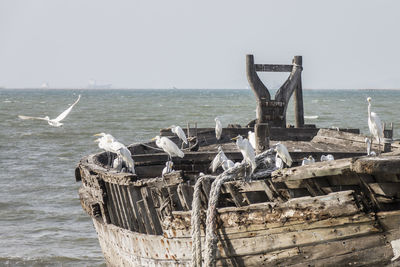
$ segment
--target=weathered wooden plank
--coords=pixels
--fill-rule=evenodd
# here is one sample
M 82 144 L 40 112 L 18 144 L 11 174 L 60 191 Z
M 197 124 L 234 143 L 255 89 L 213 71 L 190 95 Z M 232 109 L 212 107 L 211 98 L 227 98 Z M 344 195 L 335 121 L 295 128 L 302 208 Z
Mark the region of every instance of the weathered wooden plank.
M 311 222 L 326 218 L 345 216 L 350 216 L 360 212 L 360 208 L 357 204 L 354 198 L 353 191 L 341 191 L 322 196 L 314 197 L 306 197 L 291 199 L 286 202 L 281 203 L 271 202 L 255 204 L 238 208 L 232 207 L 219 208 L 218 211 L 221 227 L 224 227 L 224 233 L 237 232 L 245 232 L 252 229 L 271 229 L 285 225 L 290 225 L 291 223 L 300 224 L 303 222 Z M 172 216 L 164 218 L 167 226 L 164 230 L 166 234 L 171 230 L 175 231 L 189 229 L 191 224 L 190 216 L 190 212 L 174 212 Z
M 137 204 L 138 201 L 142 200 L 142 197 L 139 188 L 133 186 L 129 186 L 127 191 L 129 198 L 130 206 L 129 206 L 132 210 L 138 226 L 138 232 L 142 233 L 146 233 L 146 229 L 145 228 L 143 219 L 140 214 L 138 205 Z
M 365 157 L 361 158 L 354 162 L 351 166 L 351 170 L 352 170 L 358 173 L 375 174 L 400 174 L 400 156 L 389 156 L 387 157 Z
M 351 159 L 340 159 L 332 161 L 324 162 L 317 162 L 313 164 L 284 169 L 278 170 L 273 172 L 271 176 L 273 182 L 279 182 L 290 181 L 301 180 L 323 176 L 328 176 L 341 175 L 345 174 L 350 173 Z
M 249 204 L 244 202 L 246 202 L 243 196 L 239 191 L 237 187 L 236 187 L 231 183 L 226 183 L 224 186 L 226 190 L 230 195 L 233 201 L 237 207 L 241 207 L 245 205 L 246 203 L 247 205 Z
M 168 194 L 171 200 L 171 207 L 173 211 L 182 211 L 183 209 L 183 208 L 178 195 L 177 188 L 179 186 L 175 185 L 173 186 L 168 186 L 167 188 Z
M 179 184 L 177 190 L 180 201 L 183 206 L 184 210 L 190 210 L 192 209 L 193 191 L 193 187 L 190 186 L 186 184 Z
M 145 233 L 152 235 L 154 235 L 156 234 L 154 230 L 151 225 L 150 219 L 147 212 L 143 199 L 140 200 L 135 203 L 137 204 L 140 218 L 142 217 L 145 230 Z
M 128 194 L 128 186 L 120 186 L 121 192 L 121 194 L 125 208 L 127 215 L 128 222 L 129 226 L 129 229 L 132 231 L 138 231 L 139 229 L 137 221 L 135 216 L 136 216 L 131 205 L 131 202 L 130 197 Z
M 125 203 L 124 203 L 121 195 L 120 186 L 116 184 L 112 184 L 113 188 L 114 186 L 114 190 L 116 197 L 116 202 L 118 207 L 118 211 L 121 217 L 122 225 L 125 229 L 130 229 L 130 226 L 128 221 L 128 217 L 126 213 L 125 207 Z
M 112 211 L 115 219 L 116 219 L 116 224 L 114 224 L 118 226 L 122 226 L 122 220 L 121 215 L 119 211 L 119 207 L 117 202 L 115 190 L 113 184 L 106 182 L 106 187 L 109 192 L 107 192 L 108 196 L 110 196 L 110 203 L 112 207 Z
M 305 261 L 300 264 L 299 263 L 287 266 L 298 266 L 298 267 L 306 265 L 311 266 L 367 266 L 385 266 L 390 262 L 390 258 L 393 257 L 393 252 L 390 244 L 384 244 L 384 245 L 366 249 L 350 253 L 323 259 L 318 259 L 310 261 Z
M 154 234 L 162 234 L 162 229 L 154 204 L 152 200 L 150 189 L 147 187 L 142 187 L 141 190 L 142 196 L 143 196 L 145 211 L 147 213 L 150 223 L 151 226 L 153 230 Z
M 386 239 L 380 234 L 367 235 L 369 236 L 356 237 L 351 239 L 334 241 L 320 244 L 315 244 L 311 246 L 302 246 L 286 249 L 263 253 L 260 255 L 250 255 L 242 257 L 241 259 L 244 266 L 258 266 L 262 261 L 265 265 L 276 266 L 286 266 L 301 263 L 307 266 L 307 262 L 319 259 L 326 259 L 334 256 L 350 254 L 356 251 L 360 251 L 366 249 L 386 245 Z M 335 265 L 337 262 L 332 261 L 328 263 Z
M 110 188 L 109 183 L 105 182 L 104 184 L 106 193 L 105 206 L 106 204 L 107 211 L 109 215 L 110 220 L 111 221 L 107 223 L 111 223 L 115 225 L 118 223 L 117 220 L 114 208 L 112 201 L 111 189 Z
M 272 64 L 254 64 L 255 66 L 255 71 L 262 72 L 291 72 L 293 67 L 293 65 Z

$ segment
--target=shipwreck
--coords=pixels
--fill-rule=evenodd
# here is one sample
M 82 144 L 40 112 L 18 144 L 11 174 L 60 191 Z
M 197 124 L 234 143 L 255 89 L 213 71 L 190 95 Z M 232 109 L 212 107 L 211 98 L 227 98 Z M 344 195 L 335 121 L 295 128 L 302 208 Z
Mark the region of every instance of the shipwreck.
M 365 137 L 358 129 L 326 129 L 304 124 L 302 88 L 301 82 L 302 56 L 295 56 L 291 65 L 254 64 L 253 55 L 247 55 L 246 64 L 248 81 L 257 98 L 257 118 L 246 126 L 230 125 L 222 130 L 221 140 L 216 140 L 214 128 L 187 127 L 188 144 L 183 150 L 186 155 L 182 158 L 174 158 L 174 171 L 161 176 L 167 157 L 153 142 L 134 144 L 129 146 L 135 165 L 135 174 L 118 172 L 108 165 L 107 153 L 103 152 L 83 157 L 75 171 L 76 180 L 81 182 L 79 193 L 82 208 L 92 219 L 107 266 L 344 266 L 399 266 L 400 248 L 400 145 L 392 141 L 393 126 L 384 128 L 385 142 L 381 150 L 376 143 L 371 146 L 378 156 L 367 156 Z M 221 145 L 227 157 L 239 163 L 243 157 L 231 139 L 239 135 L 247 136 L 248 131 L 254 131 L 256 136 L 256 157 L 257 167 L 252 174 L 246 163 L 241 163 L 225 171 L 219 168 L 216 173 L 210 173 L 210 164 Z M 261 71 L 290 72 L 289 77 L 272 99 L 268 90 L 256 74 Z M 271 168 L 274 154 L 273 147 L 278 141 L 288 148 L 294 164 L 288 168 L 277 169 Z M 286 124 L 286 110 L 292 94 L 294 98 L 295 126 Z M 179 143 L 179 139 L 166 129 L 161 129 L 160 136 L 167 136 L 174 142 Z M 301 166 L 302 158 L 311 156 L 316 159 L 315 163 Z M 321 156 L 331 154 L 335 160 L 320 161 Z

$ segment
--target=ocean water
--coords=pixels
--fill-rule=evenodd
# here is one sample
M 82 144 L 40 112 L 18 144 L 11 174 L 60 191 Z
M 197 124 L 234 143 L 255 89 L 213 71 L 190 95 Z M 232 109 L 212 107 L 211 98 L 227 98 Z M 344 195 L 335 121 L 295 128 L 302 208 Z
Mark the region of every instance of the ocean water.
M 255 99 L 251 90 L 177 90 L 0 90 L 0 266 L 104 266 L 104 261 L 94 228 L 89 217 L 82 211 L 78 197 L 79 183 L 75 183 L 74 168 L 82 156 L 99 151 L 92 135 L 101 132 L 110 133 L 124 144 L 146 141 L 158 134 L 159 129 L 174 124 L 184 126 L 197 122 L 198 127 L 214 127 L 214 117 L 219 116 L 224 126 L 231 122 L 244 125 L 255 118 Z M 367 96 L 373 97 L 372 110 L 378 113 L 382 121 L 394 123 L 395 132 L 394 137 L 399 138 L 399 114 L 400 91 L 388 90 L 303 90 L 306 123 L 315 124 L 319 127 L 341 127 L 360 128 L 363 133 L 367 133 Z M 47 116 L 54 118 L 74 102 L 79 93 L 83 97 L 64 121 L 64 126 L 60 128 L 51 127 L 45 121 L 21 120 L 16 115 Z M 293 124 L 293 106 L 291 103 L 288 110 L 288 122 Z

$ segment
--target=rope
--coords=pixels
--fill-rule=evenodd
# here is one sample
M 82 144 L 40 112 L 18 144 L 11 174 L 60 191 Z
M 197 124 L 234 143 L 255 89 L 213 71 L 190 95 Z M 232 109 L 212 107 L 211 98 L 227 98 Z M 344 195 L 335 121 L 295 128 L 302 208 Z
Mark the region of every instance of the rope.
M 200 227 L 201 217 L 201 200 L 200 202 L 201 189 L 203 181 L 209 179 L 214 179 L 216 176 L 207 175 L 203 175 L 198 178 L 194 187 L 191 218 L 192 230 L 191 235 L 192 233 L 192 260 L 191 265 L 194 267 L 202 267 L 201 241 L 201 231 Z
M 206 221 L 206 227 L 205 231 L 206 235 L 205 242 L 205 266 L 215 266 L 216 260 L 216 246 L 218 241 L 217 236 L 215 233 L 217 213 L 217 206 L 221 188 L 223 183 L 230 181 L 246 178 L 242 175 L 248 164 L 246 163 L 242 163 L 234 167 L 225 171 L 216 177 L 215 176 L 207 175 L 200 176 L 196 182 L 194 189 L 191 220 L 192 226 L 192 267 L 202 267 L 201 235 L 200 222 L 201 216 L 200 212 L 201 208 L 201 203 L 200 198 L 202 182 L 206 179 L 215 179 L 211 186 L 208 205 Z M 256 160 L 257 166 L 264 165 L 265 168 L 259 172 L 251 175 L 254 178 L 261 178 L 261 174 L 264 177 L 272 172 L 275 168 L 275 163 L 272 161 L 267 163 L 264 159 L 267 157 L 274 158 L 272 156 L 273 150 L 270 149 L 256 156 Z

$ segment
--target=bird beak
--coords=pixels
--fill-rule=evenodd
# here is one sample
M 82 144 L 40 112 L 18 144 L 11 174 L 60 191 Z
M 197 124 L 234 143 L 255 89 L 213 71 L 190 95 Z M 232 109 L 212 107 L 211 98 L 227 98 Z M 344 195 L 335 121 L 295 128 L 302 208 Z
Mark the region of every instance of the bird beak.
M 231 138 L 231 140 L 237 140 L 239 138 L 237 137 L 233 137 L 235 138 Z
M 101 133 L 96 133 L 98 134 L 94 134 L 93 136 L 101 136 Z
M 156 137 L 155 137 L 151 139 L 151 141 L 155 141 L 156 139 Z

